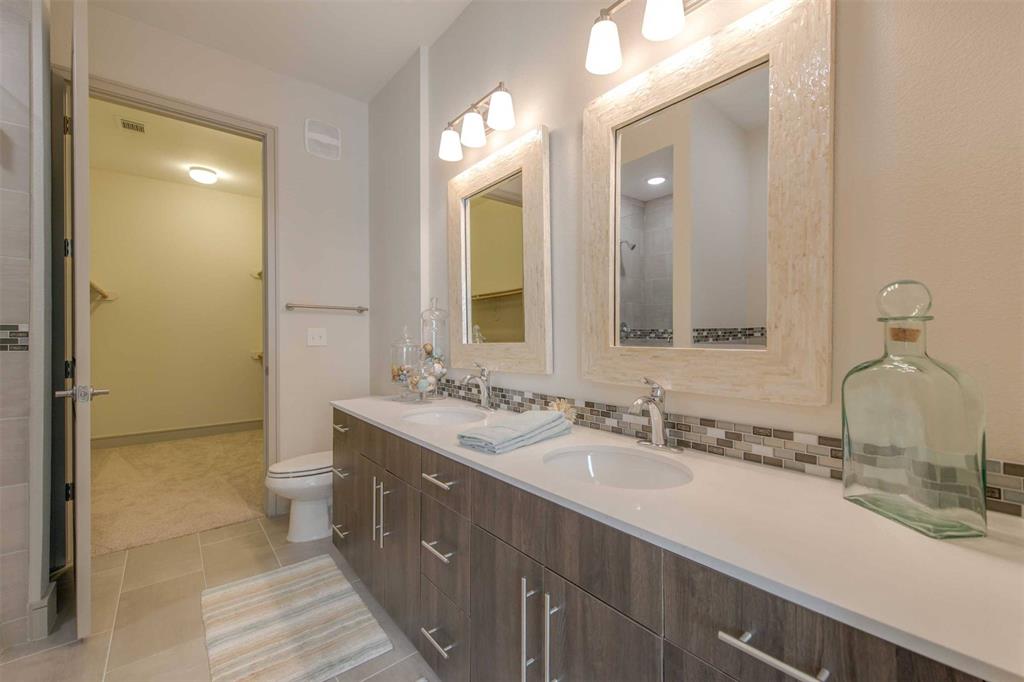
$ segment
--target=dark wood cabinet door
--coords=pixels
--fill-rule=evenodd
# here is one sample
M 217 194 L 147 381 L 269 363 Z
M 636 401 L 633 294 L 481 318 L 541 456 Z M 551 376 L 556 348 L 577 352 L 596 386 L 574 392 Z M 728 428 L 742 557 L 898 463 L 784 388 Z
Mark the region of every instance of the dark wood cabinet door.
M 385 457 L 387 444 L 386 440 L 387 432 L 377 427 L 367 423 L 363 423 L 363 435 L 360 441 L 362 448 L 361 453 L 377 465 L 384 467 L 385 463 Z
M 470 678 L 470 622 L 466 614 L 437 589 L 426 577 L 422 577 L 420 588 L 420 628 L 412 639 L 425 660 L 444 682 L 468 682 Z
M 734 682 L 732 678 L 689 653 L 665 641 L 664 645 L 663 665 L 664 669 L 663 678 L 664 682 Z
M 475 525 L 471 537 L 471 574 L 470 619 L 472 625 L 471 640 L 471 679 L 489 682 L 520 682 L 525 660 L 526 678 L 529 682 L 542 681 L 542 607 L 543 569 L 541 565 Z M 524 601 L 526 618 L 522 618 Z
M 545 533 L 552 505 L 544 499 L 473 469 L 471 496 L 472 521 L 510 545 L 541 563 L 545 562 Z
M 426 495 L 421 495 L 420 565 L 422 573 L 461 609 L 468 611 L 470 599 L 470 563 L 471 525 L 468 520 Z
M 421 477 L 420 446 L 389 432 L 384 432 L 385 451 L 384 456 L 384 467 L 413 488 L 420 488 Z
M 657 633 L 662 633 L 662 550 L 658 547 L 563 507 L 552 505 L 546 531 L 545 566 L 576 584 Z
M 420 487 L 423 493 L 430 496 L 461 515 L 470 519 L 471 513 L 470 509 L 472 469 L 464 465 L 425 448 L 421 448 L 421 482 Z
M 546 615 L 545 649 L 549 652 L 547 660 L 541 663 L 549 670 L 549 678 L 562 681 L 613 682 L 662 682 L 662 639 L 593 596 L 585 592 L 549 570 L 544 570 L 544 607 L 549 606 L 551 612 Z
M 377 528 L 379 521 L 377 514 L 378 492 L 376 487 L 382 480 L 382 470 L 363 456 L 357 456 L 356 461 L 356 479 L 354 485 L 354 493 L 352 541 L 346 558 L 367 587 L 379 600 L 383 595 L 383 558 L 378 546 Z
M 382 472 L 383 484 L 379 499 L 379 510 L 381 526 L 377 552 L 383 557 L 384 591 L 383 606 L 409 638 L 415 641 L 418 625 L 420 574 L 420 493 L 389 472 Z

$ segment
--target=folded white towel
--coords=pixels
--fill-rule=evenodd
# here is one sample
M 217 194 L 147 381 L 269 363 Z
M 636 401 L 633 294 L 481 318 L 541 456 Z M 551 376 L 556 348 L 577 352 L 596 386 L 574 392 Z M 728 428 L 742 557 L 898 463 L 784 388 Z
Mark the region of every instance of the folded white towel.
M 487 426 L 472 428 L 458 434 L 458 440 L 461 445 L 492 454 L 500 454 L 541 441 L 570 433 L 571 425 L 560 411 L 529 411 L 510 417 Z

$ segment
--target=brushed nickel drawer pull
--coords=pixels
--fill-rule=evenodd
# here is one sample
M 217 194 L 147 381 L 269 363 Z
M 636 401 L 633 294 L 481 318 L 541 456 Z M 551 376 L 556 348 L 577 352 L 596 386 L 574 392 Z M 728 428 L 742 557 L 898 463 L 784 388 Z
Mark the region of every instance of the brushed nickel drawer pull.
M 333 472 L 340 478 L 344 480 L 350 477 L 350 472 L 344 471 L 340 469 L 336 468 L 332 468 Z
M 736 649 L 788 676 L 801 682 L 824 682 L 830 677 L 830 671 L 825 668 L 820 669 L 814 677 L 756 648 L 749 643 L 753 636 L 753 632 L 745 631 L 737 638 L 721 630 L 716 634 L 719 640 Z
M 345 539 L 350 533 L 350 531 L 341 531 L 341 524 L 333 525 L 334 533 L 338 535 L 340 539 Z
M 551 679 L 551 616 L 559 611 L 562 608 L 558 606 L 551 607 L 551 597 L 550 593 L 544 593 L 544 654 L 543 677 L 544 682 L 558 682 L 557 678 Z
M 377 538 L 376 536 L 378 527 L 377 518 L 377 497 L 378 485 L 376 476 L 374 476 L 372 480 L 372 516 L 371 535 L 372 541 L 376 542 Z
M 345 433 L 349 432 L 350 428 L 351 427 L 345 427 L 341 425 L 333 425 L 334 430 L 340 433 Z
M 432 474 L 421 473 L 421 477 L 426 480 L 445 491 L 450 491 L 452 486 L 456 485 L 456 481 L 443 482 L 437 478 L 439 474 Z
M 535 658 L 527 658 L 527 619 L 528 615 L 527 606 L 527 601 L 529 597 L 533 596 L 538 592 L 535 590 L 528 590 L 527 578 L 524 575 L 521 579 L 520 607 L 521 625 L 520 659 L 521 665 L 521 682 L 526 682 L 527 678 L 527 668 L 535 662 Z
M 455 551 L 444 553 L 442 553 L 435 548 L 435 545 L 437 545 L 438 541 L 429 541 L 421 540 L 421 546 L 426 549 L 439 560 L 448 566 L 450 563 L 450 558 L 454 555 Z
M 432 635 L 440 630 L 437 627 L 427 630 L 421 627 L 420 632 L 446 661 L 449 657 L 448 653 L 455 645 L 455 643 L 449 644 L 448 646 L 442 647 L 435 639 Z

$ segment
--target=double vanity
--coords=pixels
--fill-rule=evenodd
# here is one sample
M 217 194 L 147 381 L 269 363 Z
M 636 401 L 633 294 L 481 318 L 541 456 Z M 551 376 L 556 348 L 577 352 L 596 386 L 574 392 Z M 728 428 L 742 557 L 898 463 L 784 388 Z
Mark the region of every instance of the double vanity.
M 571 434 L 494 457 L 458 446 L 458 431 L 505 416 L 450 398 L 422 407 L 375 397 L 333 402 L 334 543 L 442 680 L 631 680 L 922 680 L 1019 679 L 1024 671 L 1020 642 L 1024 640 L 1020 520 L 992 514 L 990 538 L 939 543 L 843 501 L 837 483 L 697 452 L 663 452 L 639 447 L 627 437 L 576 427 Z

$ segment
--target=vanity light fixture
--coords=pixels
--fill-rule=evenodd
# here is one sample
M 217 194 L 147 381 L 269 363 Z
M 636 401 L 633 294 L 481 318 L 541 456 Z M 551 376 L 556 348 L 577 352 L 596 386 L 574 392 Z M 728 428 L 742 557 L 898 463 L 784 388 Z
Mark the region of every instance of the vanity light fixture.
M 647 179 L 647 184 L 654 186 L 663 184 L 666 180 L 666 178 L 661 176 L 655 176 Z
M 605 75 L 613 73 L 621 67 L 622 57 L 617 26 L 612 18 L 612 14 L 627 4 L 631 0 L 618 0 L 601 10 L 591 29 L 585 65 L 587 70 L 596 75 Z M 652 41 L 665 41 L 677 35 L 683 30 L 685 13 L 683 0 L 646 0 L 641 32 L 645 39 Z
M 218 180 L 218 173 L 214 170 L 209 168 L 198 166 L 191 166 L 188 170 L 189 177 L 194 181 L 201 184 L 208 185 L 215 184 Z
M 512 98 L 502 81 L 497 86 L 488 92 L 449 122 L 441 136 L 438 153 L 440 159 L 446 161 L 460 161 L 463 157 L 462 147 L 479 148 L 486 145 L 488 133 L 492 131 L 503 131 L 515 128 L 516 122 Z M 456 128 L 461 122 L 460 133 Z

